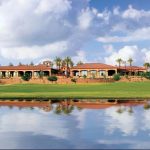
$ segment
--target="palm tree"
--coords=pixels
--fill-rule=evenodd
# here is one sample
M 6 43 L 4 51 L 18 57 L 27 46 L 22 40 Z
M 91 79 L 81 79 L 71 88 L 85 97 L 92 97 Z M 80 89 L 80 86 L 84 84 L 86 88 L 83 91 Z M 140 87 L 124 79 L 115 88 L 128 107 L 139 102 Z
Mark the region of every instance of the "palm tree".
M 50 67 L 52 68 L 54 65 L 53 61 L 52 63 L 51 61 Z
M 120 58 L 119 58 L 115 61 L 118 63 L 120 69 L 121 63 L 124 61 Z
M 129 57 L 128 62 L 131 68 L 132 64 L 133 60 L 134 59 L 130 58 Z
M 14 66 L 10 61 L 9 66 Z
M 72 68 L 74 64 L 71 58 L 67 56 L 63 61 L 63 65 L 66 69 L 66 75 L 68 78 L 69 74 L 69 70 L 71 66 Z
M 80 61 L 76 64 L 79 65 L 85 64 L 81 61 Z
M 145 64 L 144 62 L 144 66 L 146 69 L 147 71 L 150 67 L 150 63 L 146 62 Z
M 18 65 L 21 66 L 22 64 L 20 61 Z
M 30 66 L 34 66 L 34 63 L 32 62 L 31 61 Z
M 54 61 L 56 65 L 59 70 L 61 69 L 62 61 L 63 60 L 59 57 L 56 57 Z
M 71 59 L 70 66 L 71 67 L 75 66 L 74 65 L 74 63 Z
M 131 71 L 133 59 L 131 57 L 130 59 L 129 57 L 128 62 L 130 66 L 130 76 L 132 72 L 132 69 Z
M 65 60 L 62 60 L 62 66 L 63 68 L 67 65 L 66 64 Z
M 126 71 L 127 61 L 122 61 L 123 65 L 124 63 L 125 71 L 125 76 L 126 74 L 127 69 Z

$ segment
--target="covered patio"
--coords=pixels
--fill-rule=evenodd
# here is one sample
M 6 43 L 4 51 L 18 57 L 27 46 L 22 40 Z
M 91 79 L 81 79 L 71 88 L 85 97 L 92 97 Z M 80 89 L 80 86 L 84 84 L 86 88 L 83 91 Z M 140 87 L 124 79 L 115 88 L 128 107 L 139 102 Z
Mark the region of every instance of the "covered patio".
M 89 63 L 81 65 L 74 66 L 76 67 L 71 68 L 71 73 L 69 74 L 73 77 L 80 77 L 93 78 L 97 78 L 112 77 L 116 72 L 117 74 L 117 68 L 113 66 L 108 65 L 99 63 Z
M 27 73 L 33 78 L 37 78 L 41 76 L 51 76 L 51 68 L 49 66 L 43 65 L 32 66 L 26 65 L 21 65 L 19 66 L 0 66 L 0 78 L 17 78 L 21 77 Z

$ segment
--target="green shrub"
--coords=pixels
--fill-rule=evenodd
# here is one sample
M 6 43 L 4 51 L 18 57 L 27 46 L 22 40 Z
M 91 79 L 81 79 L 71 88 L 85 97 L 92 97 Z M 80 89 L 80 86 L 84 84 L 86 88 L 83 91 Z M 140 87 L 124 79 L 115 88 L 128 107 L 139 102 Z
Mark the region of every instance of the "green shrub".
M 29 81 L 31 79 L 31 75 L 29 73 L 25 73 L 22 77 L 22 80 L 27 81 Z
M 115 81 L 119 81 L 121 79 L 120 74 L 115 74 L 113 77 L 113 78 Z
M 83 77 L 85 79 L 88 77 L 84 74 Z
M 76 83 L 77 81 L 77 79 L 73 78 L 72 77 L 71 82 L 72 82 Z
M 141 72 L 138 74 L 142 77 L 147 78 L 145 79 L 150 79 L 150 72 Z
M 139 72 L 139 76 L 144 77 L 145 75 L 145 73 L 141 72 Z
M 44 72 L 42 71 L 39 72 L 39 77 L 40 79 L 43 78 L 44 74 Z
M 128 75 L 125 75 L 125 78 L 128 79 L 129 79 Z
M 148 79 L 150 79 L 150 72 L 146 72 L 145 74 L 144 72 L 144 77 Z
M 145 104 L 144 107 L 145 110 L 150 109 L 150 104 Z
M 52 82 L 57 81 L 59 79 L 55 76 L 49 76 L 47 79 Z

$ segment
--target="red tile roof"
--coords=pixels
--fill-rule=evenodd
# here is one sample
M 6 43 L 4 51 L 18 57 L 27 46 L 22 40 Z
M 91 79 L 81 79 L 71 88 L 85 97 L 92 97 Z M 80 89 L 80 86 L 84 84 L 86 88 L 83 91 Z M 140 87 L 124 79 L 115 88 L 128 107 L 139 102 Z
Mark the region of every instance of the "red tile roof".
M 35 101 L 24 101 L 26 102 L 18 101 L 0 101 L 0 106 L 9 106 L 24 107 L 45 107 L 51 105 L 47 102 L 41 101 L 43 102 Z
M 72 69 L 117 69 L 117 67 L 105 64 L 99 63 L 87 63 L 79 65 L 78 65 L 71 68 Z
M 74 105 L 81 108 L 86 109 L 105 109 L 111 107 L 116 105 L 114 104 L 103 104 L 89 103 L 75 103 Z
M 135 71 L 138 70 L 136 71 L 141 70 L 147 70 L 143 67 L 135 66 L 125 66 L 127 67 L 123 66 L 119 66 L 121 67 L 118 67 L 118 69 L 125 70 L 131 70 Z
M 119 103 L 115 104 L 116 103 L 108 103 L 102 104 L 104 103 L 99 103 L 89 102 L 91 103 L 87 102 L 75 102 L 74 105 L 81 108 L 88 109 L 104 109 L 115 106 L 134 106 L 143 105 L 147 103 L 143 101 L 144 102 L 135 102 L 134 100 L 132 101 Z
M 0 71 L 10 70 L 9 71 L 19 70 L 23 71 L 22 70 L 28 71 L 33 70 L 38 71 L 42 70 L 45 71 L 49 71 L 51 68 L 45 65 L 39 65 L 35 66 L 27 65 L 21 65 L 17 66 L 0 66 Z

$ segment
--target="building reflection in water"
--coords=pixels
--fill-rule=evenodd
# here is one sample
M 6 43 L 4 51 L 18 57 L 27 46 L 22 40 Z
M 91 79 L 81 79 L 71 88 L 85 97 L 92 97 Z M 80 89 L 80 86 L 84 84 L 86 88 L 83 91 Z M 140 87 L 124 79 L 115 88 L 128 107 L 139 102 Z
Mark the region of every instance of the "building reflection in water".
M 149 148 L 150 122 L 150 110 L 145 111 L 144 109 L 150 109 L 149 101 L 141 100 L 142 101 L 130 100 L 123 101 L 115 100 L 40 100 L 1 100 L 0 103 L 0 148 L 5 148 L 18 149 L 22 148 L 27 149 L 61 149 L 59 148 L 67 149 L 76 148 L 83 149 L 89 149 L 87 148 L 96 149 L 100 148 L 105 149 L 112 149 L 128 148 L 133 149 Z M 44 110 L 47 113 L 43 113 Z
M 18 107 L 20 110 L 24 108 L 28 108 L 32 109 L 37 108 L 44 110 L 46 112 L 47 112 L 51 111 L 52 107 L 51 102 L 49 101 L 45 101 L 29 100 L 1 100 L 0 102 L 0 106 L 3 107 L 8 107 L 12 109 L 14 108 L 12 107 Z
M 126 111 L 127 111 L 131 114 L 134 113 L 133 107 L 135 106 L 142 105 L 145 110 L 148 109 L 150 109 L 150 105 L 148 100 L 101 100 L 103 99 L 97 100 L 77 100 L 73 100 L 69 99 L 71 100 L 0 100 L 0 107 L 8 107 L 11 109 L 13 109 L 13 107 L 18 107 L 20 110 L 24 108 L 28 108 L 32 109 L 37 108 L 41 109 L 46 112 L 54 111 L 55 114 L 67 114 L 65 115 L 71 114 L 75 107 L 76 108 L 79 110 L 79 111 L 83 109 L 104 109 L 116 106 L 118 107 L 117 112 L 121 114 L 122 113 Z M 56 107 L 53 107 L 54 106 Z

